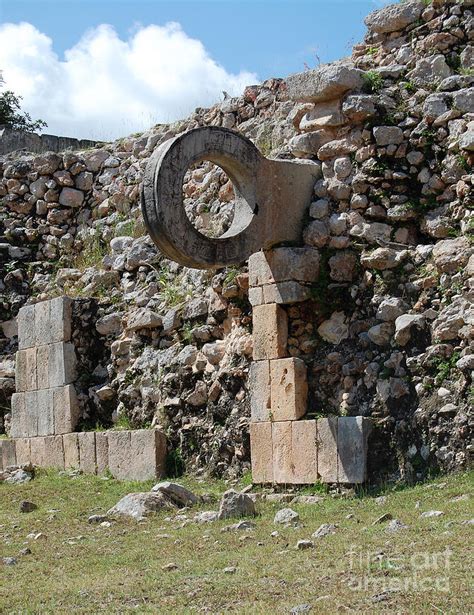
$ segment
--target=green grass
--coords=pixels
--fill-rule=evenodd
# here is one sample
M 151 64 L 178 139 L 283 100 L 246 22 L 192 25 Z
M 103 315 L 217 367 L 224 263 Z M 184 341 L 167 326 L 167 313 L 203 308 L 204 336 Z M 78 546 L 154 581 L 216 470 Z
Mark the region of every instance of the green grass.
M 317 505 L 290 505 L 300 514 L 301 528 L 286 528 L 272 524 L 275 511 L 288 504 L 260 503 L 254 532 L 220 532 L 226 521 L 203 525 L 165 519 L 175 514 L 165 511 L 142 523 L 118 519 L 110 528 L 87 524 L 88 515 L 103 513 L 126 493 L 150 489 L 152 483 L 128 483 L 88 476 L 62 477 L 52 472 L 42 472 L 33 482 L 21 486 L 0 485 L 0 557 L 18 556 L 18 565 L 1 567 L 0 604 L 1 613 L 228 613 L 288 613 L 293 606 L 305 603 L 312 604 L 312 613 L 468 613 L 472 608 L 470 585 L 473 566 L 469 556 L 469 536 L 473 528 L 462 523 L 472 517 L 472 473 L 444 477 L 432 483 L 398 490 L 386 489 L 387 503 L 380 507 L 373 497 L 363 493 L 351 498 L 334 498 L 328 495 Z M 208 483 L 186 477 L 179 480 L 199 493 L 209 493 L 215 501 L 198 508 L 204 510 L 217 509 L 219 495 L 226 487 L 222 481 Z M 339 525 L 336 534 L 315 541 L 315 549 L 296 551 L 296 540 L 307 538 L 324 522 Z M 386 532 L 386 523 L 372 524 L 385 511 L 407 524 L 410 528 L 393 534 Z M 19 503 L 26 499 L 38 504 L 38 509 L 28 514 L 19 513 Z M 372 598 L 381 593 L 387 582 L 402 589 L 385 594 L 385 600 L 376 603 Z M 420 512 L 432 509 L 442 510 L 445 514 L 440 518 L 420 519 Z M 45 540 L 26 540 L 30 532 L 45 533 Z M 471 492 L 471 500 L 451 501 L 453 497 Z M 169 573 L 161 568 L 172 561 L 179 566 Z M 27 545 L 33 553 L 20 557 L 19 551 Z M 224 574 L 223 569 L 235 565 L 235 574 Z M 445 569 L 446 549 L 450 549 L 449 569 Z M 195 511 L 184 512 L 192 518 Z
M 90 267 L 96 267 L 101 266 L 103 257 L 108 253 L 108 246 L 104 241 L 100 232 L 97 230 L 92 234 L 86 236 L 83 240 L 83 249 L 75 260 L 73 264 L 74 267 L 82 271 Z

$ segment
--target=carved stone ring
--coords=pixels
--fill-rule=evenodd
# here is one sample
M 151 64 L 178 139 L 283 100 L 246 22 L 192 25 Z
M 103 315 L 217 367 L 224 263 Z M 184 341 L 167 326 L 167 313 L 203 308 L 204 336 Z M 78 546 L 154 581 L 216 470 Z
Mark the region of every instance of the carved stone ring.
M 185 266 L 203 269 L 221 267 L 244 262 L 252 253 L 286 242 L 300 242 L 305 211 L 310 203 L 318 169 L 314 163 L 303 161 L 270 160 L 264 157 L 250 140 L 231 130 L 219 127 L 206 127 L 195 129 L 170 139 L 157 148 L 148 162 L 142 187 L 141 202 L 145 223 L 152 239 L 165 256 Z M 183 202 L 183 183 L 185 174 L 191 166 L 206 160 L 218 165 L 225 171 L 233 184 L 236 197 L 233 221 L 229 229 L 219 238 L 210 238 L 199 232 L 187 217 Z

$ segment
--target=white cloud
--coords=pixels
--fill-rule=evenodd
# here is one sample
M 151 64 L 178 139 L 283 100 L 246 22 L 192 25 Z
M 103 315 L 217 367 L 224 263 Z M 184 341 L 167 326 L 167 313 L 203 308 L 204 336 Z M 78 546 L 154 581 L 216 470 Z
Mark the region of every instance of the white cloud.
M 44 119 L 48 124 L 47 133 L 95 139 L 112 139 L 145 129 L 156 123 L 164 123 L 185 117 L 198 106 L 208 106 L 222 98 L 222 89 L 233 95 L 241 94 L 245 85 L 257 82 L 256 74 L 242 71 L 238 74 L 229 73 L 211 57 L 201 42 L 187 36 L 178 23 L 168 23 L 164 26 L 152 25 L 140 28 L 127 40 L 121 40 L 112 26 L 101 25 L 86 32 L 76 45 L 66 51 L 62 60 L 53 50 L 52 40 L 29 23 L 0 25 L 0 65 L 7 87 L 23 97 L 22 107 L 34 117 Z

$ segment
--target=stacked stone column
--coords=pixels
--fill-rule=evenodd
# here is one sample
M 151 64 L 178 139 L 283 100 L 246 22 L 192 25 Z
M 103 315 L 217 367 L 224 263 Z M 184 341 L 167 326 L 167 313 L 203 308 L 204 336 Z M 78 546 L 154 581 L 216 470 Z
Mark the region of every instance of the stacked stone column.
M 319 274 L 319 252 L 311 248 L 277 248 L 271 251 L 254 253 L 249 259 L 249 295 L 253 310 L 253 332 L 254 354 L 249 376 L 251 407 L 250 437 L 253 481 L 257 483 L 310 484 L 320 481 L 330 483 L 362 483 L 366 477 L 366 452 L 370 421 L 362 417 L 334 417 L 306 420 L 308 390 L 306 365 L 302 359 L 289 356 L 287 344 L 288 332 L 288 317 L 283 306 L 307 300 L 311 294 L 311 283 L 315 282 Z
M 145 480 L 159 477 L 164 474 L 167 445 L 165 434 L 157 429 L 92 432 L 75 432 L 80 415 L 80 411 L 74 382 L 83 365 L 78 366 L 75 348 L 72 342 L 72 314 L 74 306 L 74 301 L 66 296 L 28 306 L 19 310 L 18 321 L 19 350 L 16 356 L 16 393 L 12 396 L 11 440 L 0 440 L 0 468 L 31 463 L 40 467 L 63 469 L 78 469 L 85 473 L 100 474 L 108 470 L 116 479 Z
M 44 436 L 64 434 L 74 431 L 79 415 L 77 398 L 73 383 L 77 376 L 76 356 L 71 339 L 71 324 L 72 302 L 67 296 L 54 299 L 21 308 L 18 319 L 19 350 L 16 357 L 16 392 L 12 398 L 12 419 L 11 434 L 13 438 Z

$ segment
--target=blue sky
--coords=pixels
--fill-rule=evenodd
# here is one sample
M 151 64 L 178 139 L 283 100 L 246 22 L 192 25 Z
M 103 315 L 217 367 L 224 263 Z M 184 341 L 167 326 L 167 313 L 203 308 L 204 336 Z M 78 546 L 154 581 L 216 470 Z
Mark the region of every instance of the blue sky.
M 249 80 L 262 80 L 274 76 L 285 76 L 317 65 L 318 61 L 328 62 L 350 54 L 351 45 L 363 39 L 365 28 L 362 20 L 371 11 L 387 2 L 382 0 L 52 0 L 0 0 L 0 64 L 8 86 L 24 96 L 25 106 L 33 113 L 42 113 L 51 128 L 92 136 L 96 132 L 105 138 L 128 128 L 128 123 L 113 127 L 105 116 L 100 124 L 87 125 L 87 113 L 75 123 L 76 109 L 89 105 L 90 97 L 95 91 L 99 110 L 101 105 L 115 103 L 110 91 L 128 98 L 142 128 L 151 121 L 171 121 L 173 115 L 186 114 L 195 106 L 211 104 L 222 88 L 235 93 Z M 85 65 L 96 72 L 88 86 L 88 99 L 80 101 L 74 93 L 79 84 L 76 76 L 85 74 Z M 69 113 L 65 111 L 66 100 L 61 101 L 57 90 L 61 90 L 73 110 Z M 166 95 L 166 102 L 158 93 L 176 89 L 176 98 Z M 41 99 L 54 93 L 54 98 L 50 106 L 41 103 Z M 160 75 L 158 92 L 151 82 L 153 74 Z M 169 64 L 166 79 L 158 59 Z M 109 83 L 107 95 L 99 95 L 105 81 Z M 125 79 L 136 84 L 131 92 L 124 83 Z M 193 82 L 193 75 L 202 82 L 201 91 Z M 18 29 L 21 22 L 30 24 L 30 29 Z M 192 40 L 201 41 L 200 49 L 193 47 Z M 175 26 L 167 26 L 171 22 L 179 23 L 178 32 Z M 89 110 L 89 120 L 97 116 Z M 127 68 L 120 79 L 121 67 Z M 189 62 L 189 70 L 181 70 Z

